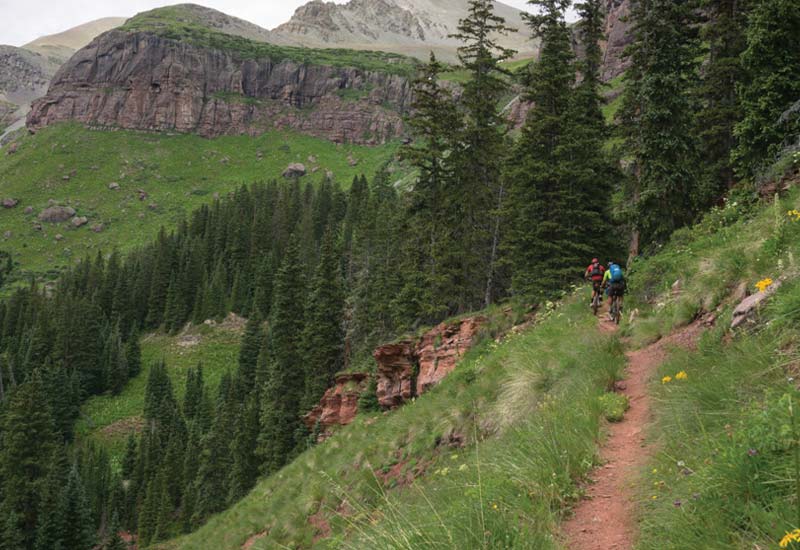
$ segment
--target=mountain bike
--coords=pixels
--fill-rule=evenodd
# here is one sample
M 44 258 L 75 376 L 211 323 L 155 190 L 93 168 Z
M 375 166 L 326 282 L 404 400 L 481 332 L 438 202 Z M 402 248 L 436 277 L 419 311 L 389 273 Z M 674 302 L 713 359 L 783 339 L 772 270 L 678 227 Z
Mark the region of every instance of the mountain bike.
M 591 308 L 595 317 L 601 305 L 602 290 L 599 285 L 593 284 L 594 297 L 591 304 Z
M 621 320 L 621 308 L 619 305 L 619 298 L 613 294 L 610 298 L 610 315 L 615 324 L 619 325 Z

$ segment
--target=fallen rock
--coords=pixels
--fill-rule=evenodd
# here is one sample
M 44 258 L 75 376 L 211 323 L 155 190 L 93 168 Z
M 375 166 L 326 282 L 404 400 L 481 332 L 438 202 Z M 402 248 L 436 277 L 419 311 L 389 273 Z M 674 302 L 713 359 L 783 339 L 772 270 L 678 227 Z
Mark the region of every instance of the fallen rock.
M 74 217 L 71 222 L 73 226 L 77 228 L 86 225 L 88 222 L 88 218 L 83 216 L 79 217 Z
M 284 178 L 296 178 L 304 176 L 306 173 L 306 167 L 301 163 L 290 163 L 287 167 L 282 174 Z
M 18 149 L 18 145 L 17 142 L 13 142 L 8 146 L 7 151 L 7 155 L 11 155 L 16 153 Z
M 148 193 L 141 189 L 139 189 L 137 190 L 138 196 L 140 201 L 143 201 L 147 199 L 148 197 Z
M 111 190 L 119 190 L 120 188 L 120 187 L 119 183 L 116 182 L 112 182 L 108 184 L 108 189 Z
M 158 208 L 158 204 L 154 202 L 148 204 L 148 208 L 151 210 L 155 210 Z
M 2 205 L 3 207 L 8 209 L 16 207 L 19 203 L 20 202 L 16 199 L 10 198 L 6 198 L 2 200 Z
M 34 210 L 33 207 L 29 206 L 27 206 L 24 210 L 24 214 L 32 214 Z
M 415 370 L 415 343 L 409 340 L 380 346 L 374 350 L 373 356 L 378 364 L 377 371 L 377 395 L 380 406 L 386 409 L 396 408 L 409 399 L 414 396 L 413 374 Z
M 75 216 L 76 212 L 73 208 L 61 206 L 50 206 L 38 214 L 38 219 L 45 222 L 54 223 L 58 223 L 66 221 Z
M 316 163 L 317 162 L 317 158 L 313 155 L 309 155 L 307 158 L 308 162 L 312 164 Z
M 62 241 L 63 239 L 64 238 L 62 234 L 56 234 L 54 238 L 55 238 L 56 241 Z
M 359 161 L 359 160 L 350 155 L 349 154 L 347 159 L 350 166 L 354 166 L 358 165 Z
M 358 412 L 358 399 L 365 389 L 369 375 L 365 373 L 347 373 L 336 376 L 334 386 L 328 389 L 321 399 L 319 404 L 312 409 L 303 419 L 307 427 L 312 431 L 319 427 L 319 442 L 325 439 L 330 435 L 332 426 L 346 425 L 352 422 Z
M 5 239 L 8 239 L 12 238 L 13 234 L 10 230 L 6 230 L 3 235 Z
M 99 224 L 95 224 L 91 227 L 91 231 L 95 233 L 99 233 L 103 231 L 104 231 L 104 224 L 100 223 Z
M 731 328 L 736 328 L 748 321 L 752 320 L 760 308 L 761 305 L 769 299 L 782 284 L 780 280 L 774 282 L 762 292 L 759 292 L 744 299 L 733 311 Z

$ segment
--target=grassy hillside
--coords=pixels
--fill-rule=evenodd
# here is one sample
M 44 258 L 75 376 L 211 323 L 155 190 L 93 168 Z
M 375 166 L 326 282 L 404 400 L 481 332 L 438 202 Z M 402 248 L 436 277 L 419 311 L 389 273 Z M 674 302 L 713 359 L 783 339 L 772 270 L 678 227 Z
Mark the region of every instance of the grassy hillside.
M 544 315 L 538 326 L 497 342 L 489 338 L 469 352 L 456 371 L 430 392 L 390 414 L 364 414 L 329 440 L 309 450 L 284 469 L 259 484 L 249 496 L 193 534 L 159 547 L 237 549 L 249 541 L 251 549 L 290 548 L 555 548 L 554 529 L 561 511 L 578 495 L 576 481 L 593 465 L 597 441 L 601 438 L 603 409 L 600 398 L 618 376 L 624 360 L 616 338 L 598 331 L 595 320 L 586 314 L 582 292 L 561 308 Z
M 409 76 L 413 75 L 419 63 L 416 59 L 397 54 L 384 52 L 340 49 L 317 49 L 278 45 L 249 39 L 244 37 L 221 32 L 208 26 L 187 6 L 177 5 L 157 9 L 141 13 L 128 20 L 119 30 L 134 32 L 149 32 L 167 38 L 189 43 L 201 47 L 206 47 L 230 52 L 244 59 L 256 59 L 269 58 L 274 61 L 291 60 L 298 62 L 320 65 L 340 67 L 354 67 L 362 69 Z
M 800 193 L 796 188 L 787 198 L 752 212 L 744 205 L 734 201 L 709 215 L 696 229 L 678 232 L 663 252 L 635 269 L 636 294 L 643 317 L 630 329 L 633 340 L 642 344 L 689 322 L 701 312 L 712 311 L 717 315 L 716 327 L 705 334 L 696 352 L 676 352 L 654 377 L 653 392 L 657 399 L 656 420 L 649 434 L 659 447 L 641 484 L 642 534 L 639 549 L 733 548 L 776 548 L 785 534 L 800 526 L 800 395 L 798 379 L 800 372 L 800 229 Z M 768 291 L 780 280 L 786 280 L 759 314 L 755 323 L 730 332 L 731 314 L 745 289 L 757 294 L 756 282 Z M 671 289 L 672 282 L 679 281 L 680 291 Z M 687 375 L 683 381 L 675 378 L 680 371 Z
M 329 170 L 341 185 L 347 187 L 355 174 L 371 175 L 384 163 L 393 158 L 397 143 L 374 147 L 341 145 L 291 132 L 271 131 L 257 137 L 235 136 L 206 139 L 192 135 L 153 134 L 129 131 L 93 131 L 76 124 L 65 124 L 47 128 L 19 139 L 17 153 L 0 155 L 0 197 L 18 199 L 16 208 L 0 210 L 0 249 L 10 251 L 21 267 L 17 275 L 22 276 L 29 272 L 54 276 L 71 263 L 98 250 L 129 249 L 151 240 L 160 226 L 175 227 L 177 221 L 201 204 L 212 201 L 216 194 L 223 195 L 241 185 L 280 177 L 289 163 L 302 162 L 310 172 L 305 178 L 317 182 Z M 78 216 L 88 217 L 88 224 L 76 229 L 69 223 L 41 223 L 41 230 L 37 229 L 37 216 L 50 202 L 75 208 Z M 92 227 L 101 224 L 102 232 L 93 232 Z M 118 183 L 119 190 L 109 189 L 110 183 Z M 147 197 L 140 201 L 140 190 L 146 192 Z
M 108 394 L 91 397 L 82 407 L 75 429 L 78 438 L 91 440 L 108 449 L 113 460 L 121 460 L 129 434 L 139 429 L 144 405 L 145 388 L 150 367 L 157 362 L 164 360 L 177 398 L 181 400 L 184 396 L 186 369 L 202 364 L 204 377 L 210 395 L 215 396 L 218 384 L 225 372 L 234 372 L 237 364 L 240 340 L 243 324 L 233 315 L 218 325 L 204 325 L 188 328 L 179 335 L 150 334 L 142 339 L 142 372 L 128 383 L 118 396 Z

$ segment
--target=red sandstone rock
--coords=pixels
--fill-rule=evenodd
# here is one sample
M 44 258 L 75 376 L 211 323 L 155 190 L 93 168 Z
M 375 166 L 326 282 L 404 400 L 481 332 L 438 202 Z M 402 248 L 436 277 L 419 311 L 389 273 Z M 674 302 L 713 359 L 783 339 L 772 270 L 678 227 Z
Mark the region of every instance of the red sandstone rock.
M 277 62 L 267 58 L 255 60 L 242 59 L 228 52 L 202 48 L 145 33 L 131 33 L 115 30 L 103 34 L 73 56 L 55 75 L 47 95 L 35 102 L 28 117 L 28 127 L 33 130 L 64 120 L 72 120 L 91 125 L 146 130 L 193 132 L 208 137 L 226 134 L 258 134 L 271 127 L 290 128 L 337 142 L 378 144 L 398 136 L 402 133 L 402 114 L 411 103 L 411 83 L 402 76 L 353 68 L 309 65 L 288 60 Z M 342 89 L 370 90 L 369 96 L 357 101 L 347 101 L 335 94 Z
M 461 358 L 472 346 L 481 327 L 487 322 L 487 318 L 478 316 L 451 323 L 442 323 L 424 335 L 417 346 L 416 353 L 419 366 L 419 372 L 416 382 L 416 394 L 420 395 L 438 383 L 454 369 Z
M 338 375 L 335 380 L 335 385 L 327 390 L 318 404 L 304 417 L 304 421 L 310 430 L 313 430 L 318 422 L 321 429 L 320 438 L 323 439 L 329 435 L 329 427 L 340 425 L 346 425 L 353 421 L 358 411 L 358 400 L 365 388 L 369 375 L 365 373 L 347 373 Z
M 413 379 L 416 357 L 416 343 L 409 341 L 398 342 L 381 346 L 374 350 L 373 356 L 378 364 L 377 371 L 377 395 L 379 403 L 382 407 L 388 409 L 397 407 L 414 395 Z

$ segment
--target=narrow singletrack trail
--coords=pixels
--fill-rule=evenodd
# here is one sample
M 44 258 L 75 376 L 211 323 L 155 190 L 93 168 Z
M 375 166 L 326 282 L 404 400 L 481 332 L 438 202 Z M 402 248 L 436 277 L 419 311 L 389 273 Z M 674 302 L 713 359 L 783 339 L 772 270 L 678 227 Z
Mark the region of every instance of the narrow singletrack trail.
M 562 526 L 563 537 L 569 550 L 632 550 L 637 533 L 636 514 L 637 485 L 640 474 L 652 451 L 646 443 L 646 428 L 650 420 L 650 399 L 647 388 L 655 370 L 666 358 L 671 347 L 693 347 L 703 329 L 703 324 L 696 322 L 649 346 L 626 354 L 628 360 L 624 380 L 617 384 L 617 390 L 629 397 L 630 407 L 622 422 L 610 424 L 607 438 L 600 452 L 601 465 L 592 472 L 584 499 L 575 506 L 573 514 Z M 607 315 L 600 314 L 599 329 L 605 332 L 615 331 L 617 327 L 607 319 Z

